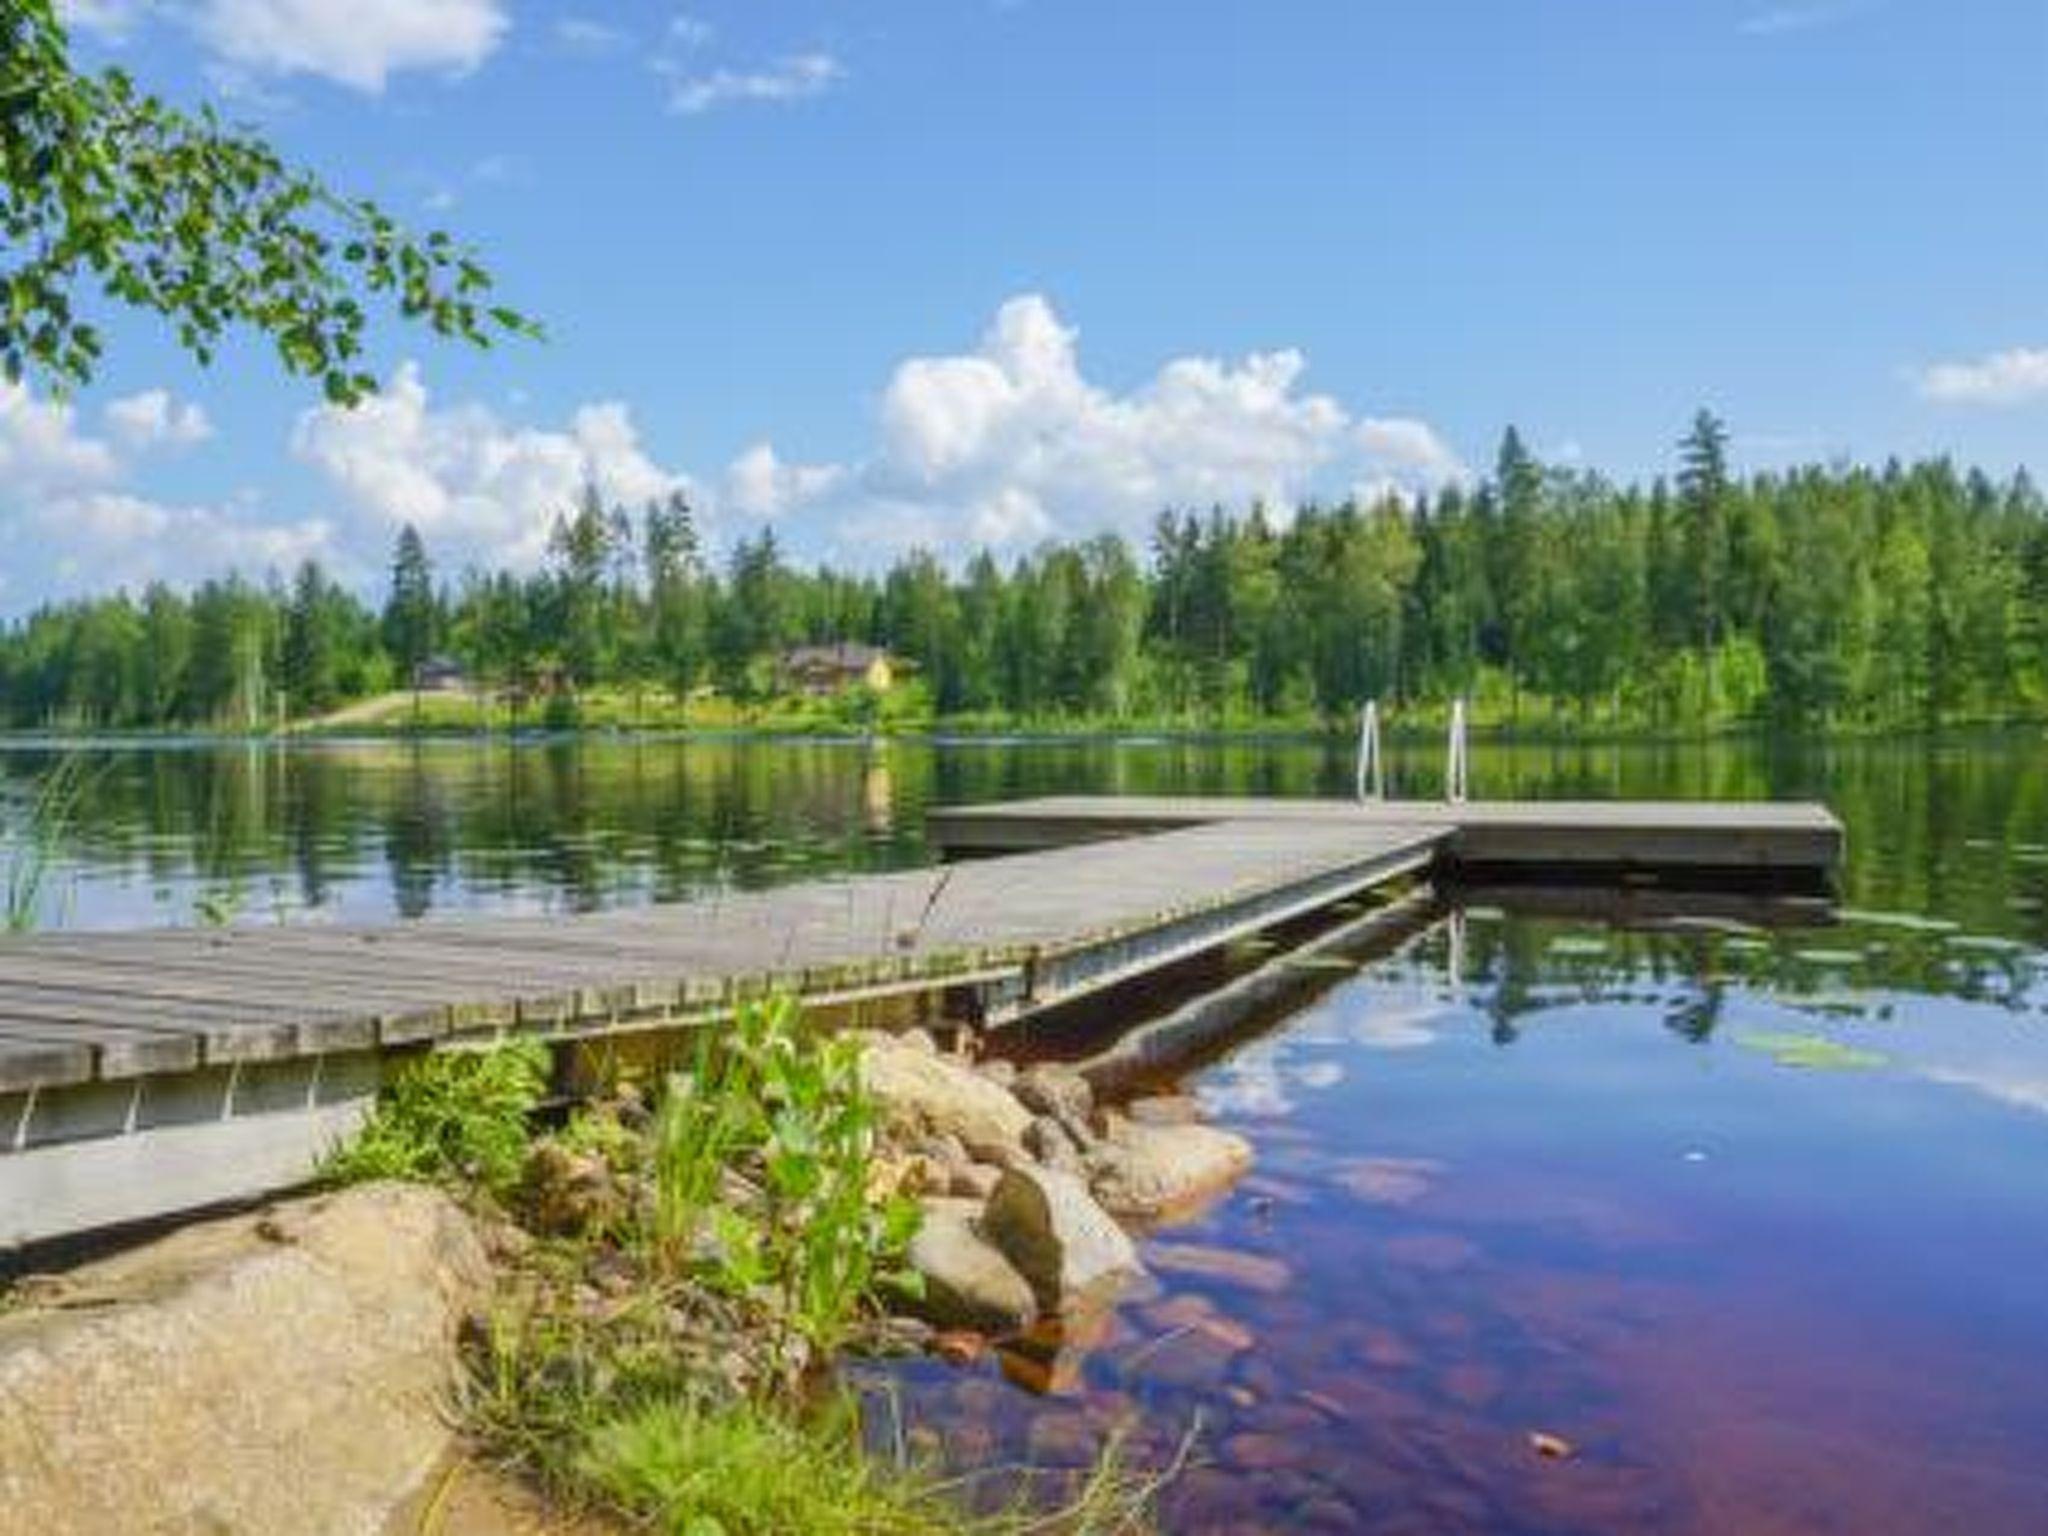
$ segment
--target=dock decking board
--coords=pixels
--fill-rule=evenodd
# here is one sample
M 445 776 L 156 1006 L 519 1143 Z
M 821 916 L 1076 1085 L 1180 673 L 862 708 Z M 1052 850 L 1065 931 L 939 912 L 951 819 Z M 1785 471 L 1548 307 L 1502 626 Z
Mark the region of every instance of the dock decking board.
M 673 905 L 574 915 L 453 916 L 395 925 L 55 934 L 0 941 L 0 1091 L 428 1041 L 458 1033 L 515 1028 L 594 1033 L 646 1015 L 702 1013 L 778 987 L 832 999 L 935 988 L 964 977 L 1028 988 L 1036 975 L 1076 995 L 1216 942 L 1233 927 L 1361 889 L 1436 860 L 1485 868 L 1660 865 L 1829 872 L 1842 857 L 1841 825 L 1819 805 L 1638 802 L 1405 802 L 1073 796 L 932 811 L 932 837 L 943 849 L 1009 850 L 1008 858 L 818 881 Z
M 1410 875 L 1467 889 L 1496 878 L 1564 903 L 1604 891 L 1626 919 L 1669 918 L 1638 872 L 1671 865 L 1740 893 L 1823 887 L 1843 857 L 1842 827 L 1821 806 L 1410 802 L 1062 797 L 931 812 L 931 840 L 943 851 L 1007 853 L 931 868 L 839 877 L 676 904 L 584 914 L 452 915 L 389 925 L 73 932 L 0 939 L 0 1249 L 271 1191 L 302 1178 L 367 1112 L 392 1052 L 516 1032 L 568 1041 L 717 1020 L 739 1000 L 786 988 L 816 1006 L 938 994 L 989 1027 L 1075 999 Z M 1546 896 L 1549 877 L 1582 882 Z M 1257 988 L 1289 979 L 1277 963 Z
M 988 852 L 1040 849 L 1204 824 L 1244 822 L 1398 828 L 1449 823 L 1455 829 L 1444 850 L 1451 860 L 1478 865 L 1645 866 L 1832 872 L 1844 852 L 1844 828 L 1824 806 L 1805 802 L 1519 801 L 1426 802 L 1212 797 L 1055 796 L 1023 801 L 936 809 L 928 815 L 933 839 L 946 850 Z
M 1452 828 L 1446 822 L 1340 828 L 1264 821 L 1190 826 L 1124 844 L 1090 843 L 999 860 L 824 881 L 677 905 L 580 915 L 437 919 L 393 926 L 50 934 L 0 941 L 0 1091 L 133 1076 L 157 1060 L 201 1067 L 404 1043 L 482 1027 L 604 1028 L 637 1011 L 705 1010 L 782 985 L 809 996 L 930 988 L 964 976 L 1024 978 L 1040 967 L 1076 992 L 1120 978 L 1139 962 L 1128 951 L 1153 934 L 1160 939 L 1146 966 L 1227 933 L 1240 907 L 1252 918 L 1292 899 L 1333 900 L 1425 862 Z

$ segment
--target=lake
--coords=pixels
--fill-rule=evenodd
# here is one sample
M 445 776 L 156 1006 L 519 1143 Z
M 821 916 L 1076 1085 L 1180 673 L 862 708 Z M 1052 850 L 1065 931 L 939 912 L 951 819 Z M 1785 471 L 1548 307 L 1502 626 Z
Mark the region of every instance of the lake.
M 1927 742 L 1474 748 L 1474 796 L 1822 797 L 1844 817 L 1850 836 L 1840 924 L 1762 931 L 1727 921 L 1645 933 L 1482 905 L 1455 910 L 1378 959 L 1317 974 L 1293 1010 L 1198 1069 L 1182 1085 L 1259 1149 L 1254 1175 L 1200 1218 L 1147 1239 L 1151 1276 L 1086 1340 L 1067 1340 L 1028 1393 L 1018 1358 L 918 1364 L 887 1374 L 908 1435 L 937 1442 L 959 1467 L 1074 1464 L 1120 1426 L 1141 1460 L 1192 1456 L 1166 1495 L 1167 1529 L 1209 1531 L 2039 1532 L 2048 1529 L 2048 743 L 2036 734 Z M 45 920 L 70 926 L 371 920 L 458 909 L 578 910 L 927 861 L 926 806 L 1065 791 L 1345 794 L 1349 751 L 1303 742 L 682 742 L 648 741 L 155 746 L 87 751 L 75 828 L 62 838 Z M 13 807 L 58 748 L 0 750 L 0 789 Z M 1436 752 L 1395 747 L 1395 792 L 1436 793 Z

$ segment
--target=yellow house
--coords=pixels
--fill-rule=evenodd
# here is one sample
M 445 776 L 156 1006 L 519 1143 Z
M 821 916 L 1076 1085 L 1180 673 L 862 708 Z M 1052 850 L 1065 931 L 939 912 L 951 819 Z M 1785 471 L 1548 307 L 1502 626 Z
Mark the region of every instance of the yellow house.
M 861 643 L 844 641 L 826 645 L 808 645 L 795 648 L 782 655 L 779 668 L 786 687 L 811 694 L 832 694 L 860 684 L 876 692 L 886 692 L 893 686 L 894 668 L 887 651 Z

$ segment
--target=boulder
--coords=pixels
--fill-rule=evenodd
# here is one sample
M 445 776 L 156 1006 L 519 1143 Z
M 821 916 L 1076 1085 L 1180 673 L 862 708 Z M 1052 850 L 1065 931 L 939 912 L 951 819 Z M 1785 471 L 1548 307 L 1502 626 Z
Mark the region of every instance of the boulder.
M 968 1329 L 999 1335 L 1014 1333 L 1030 1325 L 1038 1313 L 1033 1289 L 1004 1255 L 983 1236 L 976 1226 L 977 1205 L 973 1201 L 931 1200 L 923 1204 L 923 1221 L 906 1254 L 909 1267 L 924 1279 L 924 1293 L 910 1309 L 940 1329 Z
M 957 1197 L 971 1198 L 979 1204 L 987 1201 L 1000 1181 L 1002 1169 L 988 1164 L 970 1162 L 954 1172 L 948 1193 Z
M 1124 1105 L 1124 1113 L 1130 1120 L 1153 1125 L 1184 1125 L 1198 1122 L 1201 1113 L 1200 1104 L 1191 1096 L 1183 1094 L 1145 1095 Z
M 1094 1094 L 1088 1080 L 1073 1068 L 1041 1062 L 1026 1069 L 1018 1075 L 1011 1091 L 1024 1106 L 1035 1114 L 1087 1123 L 1094 1109 Z
M 869 1043 L 861 1059 L 861 1078 L 889 1127 L 910 1139 L 954 1137 L 976 1158 L 990 1160 L 1017 1149 L 1031 1116 L 1011 1094 L 971 1069 L 949 1059 L 888 1041 Z
M 1112 1214 L 1128 1219 L 1152 1219 L 1188 1209 L 1235 1182 L 1252 1165 L 1253 1149 L 1244 1138 L 1209 1126 L 1122 1121 L 1115 1123 L 1111 1137 L 1095 1149 L 1088 1161 L 1092 1189 L 1099 1202 Z
M 1115 1289 L 1144 1272 L 1130 1238 L 1094 1200 L 1080 1179 L 1046 1167 L 1014 1166 L 1004 1172 L 983 1216 L 982 1229 L 1030 1284 L 1042 1308 L 1062 1311 Z
M 1085 1172 L 1081 1147 L 1058 1119 L 1049 1115 L 1042 1115 L 1033 1119 L 1026 1129 L 1023 1141 L 1024 1149 L 1043 1166 L 1078 1175 Z
M 554 1138 L 544 1138 L 533 1145 L 523 1168 L 518 1197 L 530 1225 L 538 1232 L 556 1235 L 575 1235 L 615 1226 L 627 1214 L 628 1197 L 606 1161 L 598 1154 L 573 1151 Z
M 1018 1073 L 1014 1062 L 998 1057 L 988 1057 L 977 1063 L 976 1069 L 979 1074 L 1007 1090 L 1014 1086 Z
M 5 1530 L 203 1532 L 211 1536 L 374 1536 L 452 1445 L 445 1408 L 456 1378 L 458 1326 L 486 1295 L 489 1266 L 473 1226 L 446 1196 L 421 1186 L 377 1184 L 277 1207 L 266 1213 L 200 1224 L 66 1275 L 61 1306 L 20 1305 L 0 1317 L 0 1520 Z

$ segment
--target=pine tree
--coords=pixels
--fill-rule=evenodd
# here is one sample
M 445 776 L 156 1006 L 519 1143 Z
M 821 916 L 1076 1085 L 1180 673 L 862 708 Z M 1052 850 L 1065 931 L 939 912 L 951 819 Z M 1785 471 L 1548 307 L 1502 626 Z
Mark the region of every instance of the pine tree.
M 384 642 L 403 686 L 413 689 L 417 713 L 421 671 L 439 641 L 439 606 L 434 587 L 431 563 L 421 536 L 413 525 L 407 524 L 398 535 L 392 560 L 389 592 L 382 620 Z

